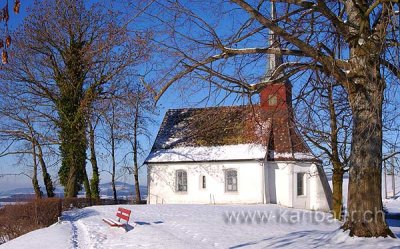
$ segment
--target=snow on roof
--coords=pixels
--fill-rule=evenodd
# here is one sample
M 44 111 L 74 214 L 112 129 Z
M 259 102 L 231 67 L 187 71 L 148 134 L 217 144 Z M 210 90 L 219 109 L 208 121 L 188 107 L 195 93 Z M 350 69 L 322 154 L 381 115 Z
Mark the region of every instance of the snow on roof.
M 195 161 L 215 161 L 238 160 L 251 160 L 264 159 L 266 154 L 266 147 L 262 145 L 258 144 L 238 144 L 236 145 L 230 145 L 216 146 L 206 147 L 202 146 L 198 147 L 182 147 L 167 149 L 163 149 L 155 151 L 150 154 L 146 160 L 147 163 L 158 162 Z
M 305 161 L 312 160 L 310 161 L 316 160 L 315 156 L 313 154 L 309 153 L 298 153 L 300 152 L 294 153 L 277 153 L 274 151 L 269 151 L 268 156 L 269 160 L 279 161 L 296 160 L 300 160 Z
M 283 160 L 287 161 L 291 160 L 316 161 L 310 149 L 297 130 L 290 112 L 266 112 L 258 105 L 248 106 L 237 106 L 202 108 L 173 109 L 168 111 L 165 116 L 149 156 L 145 162 L 191 161 L 245 160 L 250 159 L 262 159 L 266 154 L 265 148 L 278 154 L 268 153 L 267 159 L 273 161 Z

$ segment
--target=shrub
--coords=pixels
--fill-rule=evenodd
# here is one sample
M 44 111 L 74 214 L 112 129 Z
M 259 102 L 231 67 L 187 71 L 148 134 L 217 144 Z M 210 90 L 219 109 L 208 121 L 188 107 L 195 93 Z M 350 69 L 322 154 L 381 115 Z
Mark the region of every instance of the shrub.
M 34 230 L 48 226 L 57 222 L 58 218 L 61 214 L 61 199 L 52 198 L 50 199 L 41 199 L 35 200 L 25 203 L 7 205 L 0 209 L 0 244 L 17 237 Z
M 82 208 L 95 205 L 104 205 L 123 204 L 127 204 L 131 203 L 128 200 L 118 199 L 116 203 L 113 199 L 98 199 L 78 198 L 65 198 L 63 199 L 62 200 L 62 211 L 67 210 L 71 208 L 71 207 L 78 208 Z
M 97 199 L 75 198 L 67 198 L 63 199 L 55 198 L 46 198 L 42 199 L 37 199 L 22 203 L 7 205 L 0 209 L 0 244 L 7 242 L 7 241 L 37 229 L 43 228 L 51 225 L 57 222 L 63 211 L 68 210 L 72 207 L 75 208 L 82 208 L 94 205 L 105 205 L 116 204 L 113 199 Z M 118 204 L 128 204 L 129 200 L 117 200 Z

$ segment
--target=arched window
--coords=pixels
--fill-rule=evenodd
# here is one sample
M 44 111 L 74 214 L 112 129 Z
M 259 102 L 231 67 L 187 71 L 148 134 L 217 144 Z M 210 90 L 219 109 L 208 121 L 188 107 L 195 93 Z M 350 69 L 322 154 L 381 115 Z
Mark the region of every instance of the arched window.
M 235 192 L 238 190 L 237 179 L 237 171 L 235 170 L 230 169 L 225 171 L 225 190 L 228 192 Z
M 187 172 L 184 170 L 177 170 L 176 173 L 176 191 L 181 192 L 186 192 L 187 190 Z

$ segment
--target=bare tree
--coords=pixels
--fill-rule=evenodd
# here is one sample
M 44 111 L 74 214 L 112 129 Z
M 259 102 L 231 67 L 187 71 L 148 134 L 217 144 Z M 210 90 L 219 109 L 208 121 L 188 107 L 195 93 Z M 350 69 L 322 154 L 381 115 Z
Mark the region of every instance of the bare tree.
M 114 84 L 111 91 L 101 101 L 97 101 L 95 111 L 98 116 L 98 120 L 101 125 L 98 130 L 98 137 L 109 155 L 111 168 L 109 170 L 103 169 L 110 174 L 113 193 L 114 201 L 117 202 L 116 180 L 120 177 L 118 173 L 119 172 L 133 174 L 134 178 L 136 203 L 141 203 L 141 198 L 139 176 L 139 170 L 141 166 L 140 159 L 148 148 L 150 144 L 150 136 L 149 126 L 154 124 L 153 116 L 154 112 L 154 108 L 153 95 L 142 84 L 134 83 L 138 81 L 128 78 L 125 83 L 121 82 Z M 123 153 L 126 153 L 121 162 L 116 158 Z M 123 161 L 127 165 L 119 169 L 118 165 Z
M 311 144 L 315 148 L 322 153 L 319 157 L 328 159 L 329 165 L 332 169 L 333 201 L 333 212 L 334 218 L 341 220 L 343 208 L 343 178 L 345 173 L 348 172 L 351 134 L 351 124 L 352 118 L 347 99 L 347 95 L 342 86 L 333 81 L 328 78 L 321 79 L 318 73 L 313 75 L 309 79 L 308 83 L 304 85 L 297 98 L 296 109 L 298 116 L 297 124 L 305 137 Z
M 44 118 L 41 114 L 33 110 L 30 106 L 26 106 L 27 101 L 25 101 L 6 88 L 1 90 L 2 103 L 0 106 L 0 117 L 2 121 L 0 124 L 0 137 L 3 143 L 8 144 L 2 152 L 0 152 L 0 156 L 11 156 L 18 155 L 22 156 L 31 155 L 33 160 L 32 184 L 37 198 L 40 198 L 42 194 L 40 190 L 38 178 L 38 169 L 39 165 L 42 173 L 44 185 L 46 189 L 47 197 L 54 197 L 54 189 L 50 174 L 48 172 L 47 166 L 44 157 L 43 146 L 48 145 L 52 145 L 54 142 L 48 128 L 43 123 Z
M 277 0 L 279 13 L 277 19 L 270 19 L 270 1 L 247 2 L 243 0 L 232 0 L 234 4 L 209 2 L 206 7 L 203 3 L 158 2 L 163 10 L 168 10 L 165 15 L 156 9 L 149 13 L 155 20 L 156 24 L 163 24 L 168 30 L 170 37 L 160 36 L 159 41 L 169 58 L 163 57 L 171 65 L 161 79 L 156 100 L 176 81 L 201 79 L 214 84 L 228 91 L 251 95 L 260 92 L 266 85 L 286 80 L 292 76 L 307 71 L 317 71 L 332 78 L 346 90 L 352 115 L 352 138 L 349 164 L 350 170 L 348 205 L 348 216 L 342 229 L 350 230 L 350 234 L 362 237 L 381 236 L 394 236 L 386 224 L 382 210 L 381 185 L 382 161 L 382 110 L 385 86 L 394 83 L 400 76 L 400 69 L 398 61 L 399 28 L 398 17 L 399 6 L 397 1 L 329 1 L 315 0 L 309 1 Z M 280 55 L 284 57 L 283 63 L 277 67 L 267 81 L 263 80 L 258 66 L 265 63 L 264 54 Z M 266 30 L 272 31 L 280 40 L 280 46 L 266 46 Z M 203 7 L 214 12 L 206 16 L 199 14 Z M 345 47 L 345 51 L 337 51 L 339 41 Z
M 55 123 L 59 133 L 60 151 L 62 162 L 59 172 L 60 182 L 64 186 L 66 197 L 72 197 L 76 196 L 81 187 L 82 181 L 89 187 L 86 171 L 86 112 L 92 101 L 107 90 L 110 80 L 116 80 L 122 73 L 126 74 L 127 69 L 139 63 L 147 54 L 145 33 L 129 31 L 127 27 L 132 19 L 120 15 L 118 11 L 113 11 L 101 3 L 97 3 L 87 7 L 83 0 L 62 0 L 60 1 L 36 1 L 34 5 L 30 10 L 22 28 L 15 33 L 15 46 L 12 47 L 13 59 L 0 73 L 2 79 L 13 83 L 20 91 L 45 100 L 57 113 L 48 119 Z
M 111 174 L 111 182 L 113 193 L 114 202 L 117 203 L 117 192 L 116 188 L 117 170 L 117 161 L 116 154 L 119 147 L 121 146 L 123 134 L 121 123 L 121 119 L 123 118 L 123 110 L 124 106 L 122 104 L 118 99 L 119 94 L 114 91 L 113 90 L 113 94 L 109 95 L 107 99 L 103 103 L 104 107 L 102 107 L 103 113 L 101 113 L 102 128 L 102 132 L 103 146 L 108 152 L 111 158 L 111 170 L 107 171 Z
M 123 126 L 125 131 L 124 140 L 130 145 L 131 149 L 128 154 L 132 154 L 133 158 L 133 167 L 127 167 L 129 173 L 132 173 L 134 177 L 136 203 L 141 204 L 141 198 L 139 178 L 139 170 L 142 165 L 139 161 L 139 157 L 145 153 L 148 147 L 150 138 L 150 133 L 149 129 L 150 125 L 154 124 L 154 120 L 153 116 L 155 112 L 154 105 L 151 92 L 146 89 L 143 84 L 134 84 L 129 84 L 123 89 L 122 102 L 125 107 L 124 112 Z

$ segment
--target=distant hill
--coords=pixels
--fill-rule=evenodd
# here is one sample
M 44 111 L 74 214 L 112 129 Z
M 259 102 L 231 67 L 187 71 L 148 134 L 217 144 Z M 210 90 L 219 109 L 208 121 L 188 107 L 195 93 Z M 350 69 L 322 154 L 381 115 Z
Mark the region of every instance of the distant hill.
M 0 192 L 0 202 L 23 201 L 27 199 L 30 199 L 34 197 L 34 192 L 33 188 L 17 188 L 11 190 Z M 120 198 L 135 197 L 135 192 L 134 185 L 123 182 L 118 182 L 117 180 L 116 184 L 116 188 L 118 197 Z M 100 194 L 102 198 L 112 198 L 113 194 L 111 182 L 105 183 L 99 185 L 100 190 Z M 140 186 L 140 190 L 141 192 L 142 198 L 147 196 L 147 186 Z M 62 188 L 56 188 L 55 191 L 57 197 L 63 197 L 64 193 Z M 84 190 L 79 193 L 79 196 L 84 196 L 85 194 Z M 44 191 L 44 187 L 42 187 L 41 190 Z
M 32 187 L 28 187 L 24 188 L 18 188 L 6 191 L 0 192 L 0 197 L 16 195 L 30 194 L 34 194 L 34 191 Z M 56 192 L 60 190 L 56 189 Z M 43 187 L 42 189 L 44 189 Z
M 126 197 L 135 196 L 135 189 L 134 185 L 122 182 L 116 182 L 116 187 L 117 195 L 123 197 L 121 196 Z M 112 197 L 113 195 L 112 187 L 111 182 L 107 183 L 104 183 L 99 185 L 100 190 L 100 194 L 103 196 Z M 139 186 L 141 194 L 142 195 L 146 196 L 147 194 L 147 186 Z

